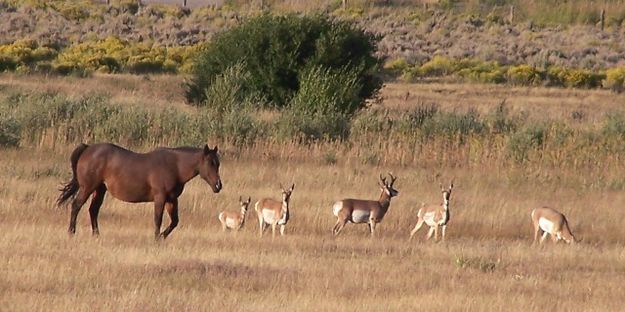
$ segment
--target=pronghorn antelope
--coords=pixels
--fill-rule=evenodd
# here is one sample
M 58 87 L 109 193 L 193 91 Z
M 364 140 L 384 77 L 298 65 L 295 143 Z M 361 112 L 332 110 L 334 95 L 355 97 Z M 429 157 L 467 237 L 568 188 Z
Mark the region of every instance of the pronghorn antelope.
M 365 223 L 369 224 L 370 233 L 372 238 L 374 236 L 376 224 L 382 221 L 389 208 L 392 197 L 397 196 L 399 192 L 393 186 L 397 178 L 390 173 L 391 182 L 387 182 L 385 177 L 384 179 L 381 174 L 379 184 L 382 192 L 378 200 L 344 199 L 333 204 L 333 214 L 338 218 L 333 230 L 333 235 L 338 235 L 347 222 L 351 222 L 356 224 L 361 223 Z
M 555 243 L 560 240 L 563 240 L 567 243 L 574 243 L 577 241 L 571 232 L 566 217 L 561 213 L 549 207 L 543 207 L 532 210 L 531 215 L 532 221 L 534 228 L 534 243 L 538 238 L 539 232 L 543 232 L 540 242 L 542 244 L 549 233 L 553 242 Z
M 244 201 L 240 195 L 239 199 L 240 207 L 240 212 L 226 211 L 221 212 L 218 217 L 222 225 L 222 230 L 225 231 L 228 229 L 239 231 L 244 225 L 248 208 L 251 201 L 251 197 Z
M 282 201 L 278 201 L 268 198 L 264 198 L 255 203 L 255 209 L 258 215 L 260 236 L 262 236 L 267 224 L 272 227 L 272 236 L 275 236 L 275 232 L 277 225 L 280 225 L 280 234 L 285 235 L 285 227 L 289 219 L 289 206 L 290 198 L 295 186 L 295 183 L 288 189 L 284 189 L 281 184 L 282 194 Z
M 447 189 L 446 189 L 440 184 L 441 191 L 443 196 L 443 203 L 438 205 L 426 205 L 424 202 L 418 212 L 418 221 L 410 235 L 411 240 L 413 236 L 422 226 L 425 222 L 430 228 L 427 234 L 427 239 L 430 239 L 433 233 L 435 234 L 435 240 L 438 239 L 438 232 L 439 226 L 442 230 L 442 239 L 445 240 L 446 232 L 446 226 L 450 219 L 449 205 L 451 193 L 453 188 L 453 179 Z

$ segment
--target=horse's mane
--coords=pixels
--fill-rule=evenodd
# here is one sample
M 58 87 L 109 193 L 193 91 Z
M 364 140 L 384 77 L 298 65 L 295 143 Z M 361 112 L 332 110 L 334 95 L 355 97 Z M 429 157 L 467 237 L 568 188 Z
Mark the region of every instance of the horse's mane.
M 160 147 L 156 149 L 155 150 L 155 151 L 160 150 L 166 150 L 178 152 L 182 152 L 195 153 L 201 150 L 200 148 L 187 146 L 183 146 L 181 147 Z

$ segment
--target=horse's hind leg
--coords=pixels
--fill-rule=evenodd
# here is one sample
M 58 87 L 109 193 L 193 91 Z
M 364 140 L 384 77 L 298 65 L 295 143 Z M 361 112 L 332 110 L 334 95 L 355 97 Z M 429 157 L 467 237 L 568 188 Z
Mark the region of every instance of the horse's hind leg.
M 99 211 L 103 201 L 105 195 L 107 190 L 105 185 L 101 184 L 96 190 L 93 194 L 93 197 L 90 206 L 89 210 L 91 222 L 92 230 L 92 234 L 96 236 L 99 235 L 98 218 Z
M 170 225 L 165 229 L 161 235 L 162 235 L 163 239 L 167 238 L 167 237 L 173 230 L 177 225 L 179 221 L 178 214 L 178 200 L 176 199 L 167 203 L 166 202 L 165 207 L 170 217 L 171 221 Z
M 72 203 L 70 221 L 68 232 L 71 235 L 75 234 L 76 230 L 76 222 L 79 211 L 88 199 L 90 193 L 84 192 L 84 188 L 80 188 L 77 194 Z

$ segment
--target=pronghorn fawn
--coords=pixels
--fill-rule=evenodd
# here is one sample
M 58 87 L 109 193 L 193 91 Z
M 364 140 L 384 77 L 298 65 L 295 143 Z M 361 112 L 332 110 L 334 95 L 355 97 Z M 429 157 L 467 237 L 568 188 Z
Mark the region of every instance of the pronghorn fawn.
M 251 201 L 251 197 L 244 201 L 240 195 L 239 199 L 240 207 L 240 212 L 229 211 L 225 211 L 221 212 L 218 216 L 220 223 L 221 221 L 222 229 L 224 232 L 228 229 L 239 231 L 244 225 L 248 208 Z
M 289 189 L 285 189 L 280 185 L 282 192 L 282 201 L 278 201 L 270 198 L 264 198 L 255 203 L 255 209 L 258 215 L 259 225 L 259 235 L 262 237 L 264 231 L 267 225 L 272 226 L 272 236 L 275 236 L 275 231 L 277 226 L 280 225 L 280 234 L 285 235 L 285 227 L 289 219 L 290 198 L 296 184 L 293 184 Z
M 567 243 L 573 243 L 578 242 L 571 232 L 566 217 L 561 213 L 549 207 L 542 207 L 532 210 L 531 217 L 534 228 L 534 243 L 537 241 L 539 233 L 542 232 L 542 236 L 540 240 L 541 245 L 549 234 L 553 242 L 556 243 L 560 240 L 563 240 Z
M 379 200 L 344 199 L 340 201 L 335 202 L 333 206 L 333 214 L 338 218 L 333 230 L 333 235 L 338 235 L 348 221 L 356 224 L 365 223 L 369 225 L 371 237 L 374 237 L 376 224 L 381 222 L 390 207 L 391 198 L 400 194 L 394 187 L 396 177 L 389 173 L 391 180 L 389 183 L 381 174 L 379 184 L 381 190 L 381 194 Z
M 449 203 L 453 187 L 453 179 L 448 188 L 443 188 L 442 183 L 440 186 L 443 197 L 443 203 L 436 205 L 437 204 L 426 205 L 424 202 L 418 212 L 418 218 L 417 223 L 409 235 L 411 239 L 417 231 L 421 228 L 425 222 L 430 228 L 427 234 L 428 241 L 432 236 L 433 233 L 436 241 L 438 238 L 438 231 L 440 226 L 442 233 L 442 240 L 445 241 L 446 231 L 446 227 L 450 219 Z

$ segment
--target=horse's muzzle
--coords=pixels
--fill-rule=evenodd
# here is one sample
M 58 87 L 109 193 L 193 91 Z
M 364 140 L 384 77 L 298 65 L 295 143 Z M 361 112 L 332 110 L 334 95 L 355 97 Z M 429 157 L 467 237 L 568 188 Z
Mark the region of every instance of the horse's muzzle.
M 214 186 L 213 189 L 214 193 L 219 193 L 221 190 L 223 186 L 220 178 Z

